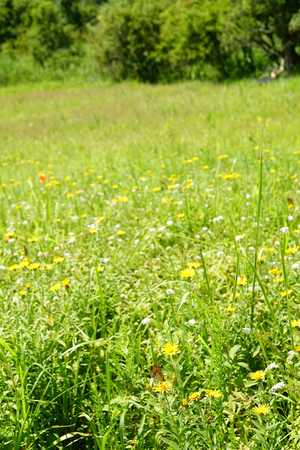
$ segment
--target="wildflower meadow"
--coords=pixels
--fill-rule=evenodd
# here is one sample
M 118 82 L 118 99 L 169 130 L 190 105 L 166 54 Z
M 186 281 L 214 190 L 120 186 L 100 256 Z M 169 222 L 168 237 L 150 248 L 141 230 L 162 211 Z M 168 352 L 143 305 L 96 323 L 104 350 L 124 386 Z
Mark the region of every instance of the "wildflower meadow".
M 300 448 L 300 196 L 300 79 L 296 77 L 264 84 L 246 81 L 224 84 L 196 82 L 152 86 L 132 83 L 66 84 L 53 83 L 0 88 L 0 268 L 1 290 L 0 303 L 0 449 L 19 450 L 77 449 L 82 450 L 164 449 L 169 450 L 291 450 Z

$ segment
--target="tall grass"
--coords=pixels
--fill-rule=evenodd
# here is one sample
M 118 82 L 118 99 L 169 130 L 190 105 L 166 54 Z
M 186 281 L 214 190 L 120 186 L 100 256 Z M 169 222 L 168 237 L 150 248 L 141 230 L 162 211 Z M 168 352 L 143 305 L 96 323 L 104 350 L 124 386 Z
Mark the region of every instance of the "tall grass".
M 150 86 L 127 83 L 121 85 L 56 83 L 1 88 L 0 228 L 1 236 L 0 272 L 1 284 L 0 366 L 1 376 L 0 448 L 14 450 L 45 449 L 204 449 L 299 449 L 299 364 L 300 343 L 299 270 L 299 135 L 299 78 L 263 86 L 248 82 L 220 86 L 199 82 L 165 86 Z M 152 364 L 158 364 L 166 381 L 161 383 L 150 378 Z

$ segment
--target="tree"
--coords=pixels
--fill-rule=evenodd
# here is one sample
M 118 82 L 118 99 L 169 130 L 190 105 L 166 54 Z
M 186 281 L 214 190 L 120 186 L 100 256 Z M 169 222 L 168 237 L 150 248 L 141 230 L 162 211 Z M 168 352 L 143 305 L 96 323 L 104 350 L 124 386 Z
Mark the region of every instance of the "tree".
M 270 57 L 277 60 L 279 55 L 284 57 L 285 61 L 285 65 L 288 75 L 290 75 L 294 67 L 300 65 L 300 57 L 296 50 L 297 45 L 299 45 L 299 34 L 290 25 L 294 18 L 300 11 L 300 0 L 248 0 L 251 16 L 255 25 L 252 29 L 251 36 L 254 42 L 261 46 Z

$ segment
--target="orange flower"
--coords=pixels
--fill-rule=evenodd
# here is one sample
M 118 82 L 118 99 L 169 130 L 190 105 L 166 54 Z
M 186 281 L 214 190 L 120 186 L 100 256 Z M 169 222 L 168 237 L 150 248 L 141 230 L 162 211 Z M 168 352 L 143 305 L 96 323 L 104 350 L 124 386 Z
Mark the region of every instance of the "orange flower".
M 39 175 L 38 173 L 38 178 L 39 178 L 41 182 L 47 181 L 47 177 L 44 173 L 40 173 Z

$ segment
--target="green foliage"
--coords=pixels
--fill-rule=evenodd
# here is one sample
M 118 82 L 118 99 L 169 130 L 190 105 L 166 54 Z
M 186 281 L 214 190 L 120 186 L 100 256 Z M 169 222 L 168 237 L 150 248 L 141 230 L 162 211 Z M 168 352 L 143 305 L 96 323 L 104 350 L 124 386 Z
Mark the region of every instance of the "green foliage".
M 254 1 L 238 2 L 231 0 L 179 0 L 175 2 L 167 0 L 162 1 L 152 0 L 145 2 L 141 0 L 113 0 L 100 8 L 99 22 L 95 29 L 94 38 L 97 58 L 102 69 L 115 79 L 134 78 L 143 81 L 168 81 L 185 78 L 235 78 L 266 69 L 276 63 L 282 54 L 286 59 L 287 67 L 289 72 L 297 58 L 295 54 L 296 39 L 292 42 L 292 32 L 287 38 L 288 26 L 294 14 L 300 7 L 299 1 L 295 2 L 292 7 L 287 8 L 285 4 L 276 1 L 276 17 L 272 19 L 273 4 L 266 1 L 258 4 Z M 290 61 L 289 56 L 293 54 L 294 59 Z M 282 17 L 282 10 L 286 11 Z
M 29 56 L 42 65 L 55 65 L 67 71 L 70 65 L 83 63 L 85 57 L 91 53 L 87 47 L 86 43 L 89 25 L 95 23 L 98 7 L 102 0 L 75 1 L 63 0 L 59 1 L 53 0 L 0 0 L 0 43 L 2 51 Z
M 95 48 L 96 56 L 102 68 L 112 77 L 118 80 L 125 78 L 133 78 L 145 81 L 156 82 L 159 78 L 163 78 L 165 70 L 168 68 L 168 61 L 162 58 L 162 54 L 159 48 L 160 42 L 161 29 L 164 21 L 163 16 L 165 12 L 172 4 L 172 0 L 130 1 L 132 0 L 112 0 L 109 4 L 103 5 L 100 11 L 98 18 L 99 22 L 95 30 Z
M 101 74 L 116 80 L 129 78 L 147 82 L 169 82 L 184 79 L 208 79 L 215 80 L 240 78 L 251 75 L 257 76 L 274 70 L 284 57 L 286 71 L 288 75 L 300 69 L 300 39 L 299 28 L 300 0 L 196 0 L 4 0 L 0 0 L 0 51 L 30 57 L 41 65 L 52 65 L 67 71 L 70 66 L 79 65 L 88 58 Z
M 31 13 L 32 19 L 32 25 L 27 33 L 28 47 L 36 61 L 42 64 L 45 61 L 51 57 L 63 57 L 66 52 L 69 57 L 79 53 L 74 48 L 74 39 L 72 36 L 73 27 L 70 25 L 65 23 L 60 9 L 49 0 L 39 3 L 36 8 L 32 9 Z

